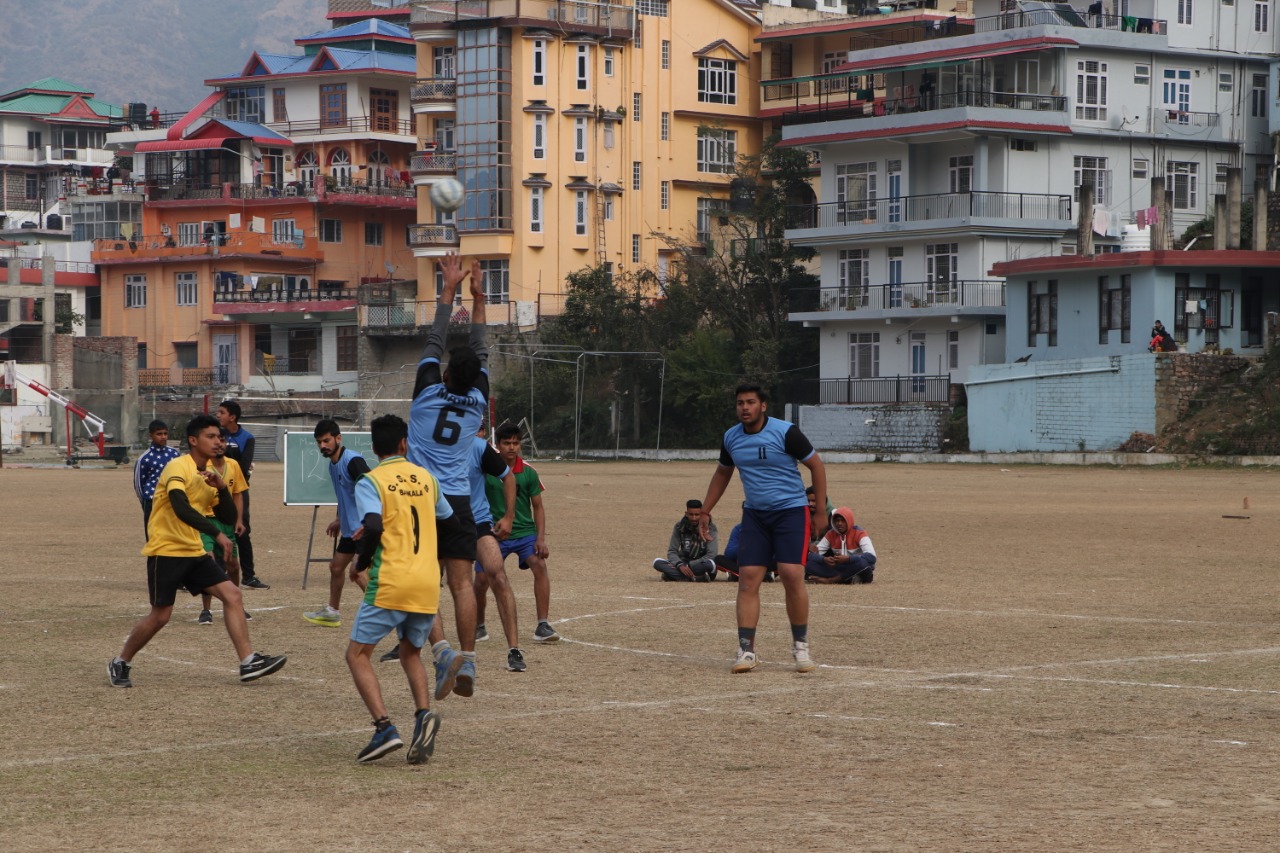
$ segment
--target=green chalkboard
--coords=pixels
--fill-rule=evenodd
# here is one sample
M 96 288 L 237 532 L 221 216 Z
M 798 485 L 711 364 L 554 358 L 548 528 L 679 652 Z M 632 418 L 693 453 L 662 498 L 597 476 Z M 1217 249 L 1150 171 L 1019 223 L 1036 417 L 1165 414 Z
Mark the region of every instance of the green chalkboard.
M 313 432 L 308 431 L 283 432 L 284 489 L 284 505 L 301 506 L 336 505 L 336 498 L 327 468 L 330 462 L 318 452 Z M 344 447 L 352 449 L 364 457 L 370 468 L 376 467 L 378 460 L 371 447 L 371 434 L 367 432 L 343 432 L 342 437 Z

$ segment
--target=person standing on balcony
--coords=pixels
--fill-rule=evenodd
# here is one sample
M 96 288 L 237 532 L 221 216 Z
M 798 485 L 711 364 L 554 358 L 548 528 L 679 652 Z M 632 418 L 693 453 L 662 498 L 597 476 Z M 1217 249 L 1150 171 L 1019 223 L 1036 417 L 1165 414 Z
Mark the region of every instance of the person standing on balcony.
M 759 589 L 768 564 L 776 561 L 778 575 L 783 585 L 793 644 L 792 652 L 797 672 L 810 672 L 817 667 L 810 657 L 807 633 L 809 602 L 804 580 L 804 562 L 809 543 L 810 510 L 797 462 L 810 469 L 816 506 L 826 505 L 826 474 L 822 459 L 796 425 L 767 416 L 767 396 L 758 384 L 741 384 L 734 392 L 738 423 L 723 434 L 719 464 L 710 481 L 702 509 L 699 529 L 705 541 L 711 538 L 712 511 L 730 483 L 735 468 L 740 472 L 745 497 L 738 551 L 739 581 L 737 598 L 738 650 L 731 672 L 745 673 L 759 666 L 754 644 L 760 609 Z M 819 534 L 826 530 L 826 517 L 815 520 Z
M 226 431 L 227 455 L 238 462 L 244 475 L 246 486 L 250 483 L 255 447 L 255 438 L 249 431 L 239 425 L 242 409 L 236 400 L 225 400 L 218 408 L 216 416 L 219 422 Z M 243 494 L 243 515 L 240 520 L 244 531 L 235 536 L 240 557 L 241 583 L 244 588 L 263 590 L 271 588 L 257 576 L 251 539 L 250 494 L 246 490 Z
M 410 410 L 407 461 L 425 468 L 439 479 L 441 491 L 452 507 L 460 527 L 440 534 L 439 551 L 454 602 L 455 622 L 463 661 L 460 669 L 452 669 L 456 654 L 443 639 L 433 645 L 439 695 L 442 673 L 458 672 L 452 691 L 466 698 L 473 695 L 476 676 L 475 652 L 476 608 L 473 581 L 477 542 L 475 523 L 470 504 L 471 440 L 480 429 L 488 406 L 489 386 L 487 359 L 485 301 L 479 260 L 473 259 L 470 265 L 472 303 L 470 345 L 452 349 L 448 366 L 442 369 L 441 361 L 457 288 L 468 273 L 463 271 L 460 257 L 451 253 L 440 260 L 443 282 L 436 311 L 418 367 Z

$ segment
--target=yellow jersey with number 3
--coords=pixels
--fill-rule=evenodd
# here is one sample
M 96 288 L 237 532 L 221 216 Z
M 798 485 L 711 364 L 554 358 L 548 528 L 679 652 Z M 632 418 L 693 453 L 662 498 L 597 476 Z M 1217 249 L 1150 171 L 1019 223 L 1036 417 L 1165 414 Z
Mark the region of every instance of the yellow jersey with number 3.
M 451 516 L 453 511 L 440 492 L 437 480 L 431 473 L 399 456 L 386 457 L 359 481 L 356 488 L 357 506 L 362 520 L 370 511 L 381 514 L 383 529 L 380 542 L 368 571 L 368 580 L 364 601 L 379 608 L 415 613 L 436 614 L 439 606 L 441 575 L 437 552 L 436 519 Z

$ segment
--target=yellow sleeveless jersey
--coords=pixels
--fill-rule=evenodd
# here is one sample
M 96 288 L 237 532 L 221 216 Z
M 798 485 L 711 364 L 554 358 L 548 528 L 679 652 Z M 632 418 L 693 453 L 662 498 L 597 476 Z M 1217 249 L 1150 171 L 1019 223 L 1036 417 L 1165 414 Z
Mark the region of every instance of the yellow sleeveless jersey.
M 382 508 L 383 531 L 380 543 L 368 571 L 368 582 L 364 601 L 380 608 L 415 613 L 434 614 L 438 611 L 441 580 L 440 566 L 437 558 L 436 507 L 440 494 L 437 479 L 425 469 L 398 456 L 386 458 L 364 477 L 376 484 Z
M 169 496 L 170 490 L 184 490 L 190 504 L 201 515 L 213 515 L 212 507 L 217 502 L 217 491 L 204 480 L 191 456 L 185 453 L 166 464 L 161 472 L 154 495 L 152 509 L 147 523 L 148 540 L 141 553 L 147 556 L 192 557 L 205 554 L 199 531 L 179 519 L 174 512 Z

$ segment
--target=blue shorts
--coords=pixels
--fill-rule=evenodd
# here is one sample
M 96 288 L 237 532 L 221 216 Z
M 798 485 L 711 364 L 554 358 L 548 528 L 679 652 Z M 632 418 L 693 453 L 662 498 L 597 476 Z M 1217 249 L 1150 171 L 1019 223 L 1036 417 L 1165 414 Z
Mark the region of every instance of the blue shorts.
M 775 563 L 781 564 L 804 565 L 808 549 L 810 516 L 807 505 L 793 508 L 771 511 L 754 510 L 744 507 L 739 541 L 738 566 L 768 566 Z
M 537 535 L 534 534 L 516 539 L 499 540 L 500 550 L 503 559 L 514 553 L 518 555 L 520 560 L 519 567 L 523 569 L 528 569 L 528 559 L 535 554 Z
M 376 645 L 394 629 L 399 637 L 419 649 L 424 647 L 436 614 L 422 614 L 381 608 L 362 601 L 358 610 L 353 624 L 350 638 L 353 642 L 370 645 Z

